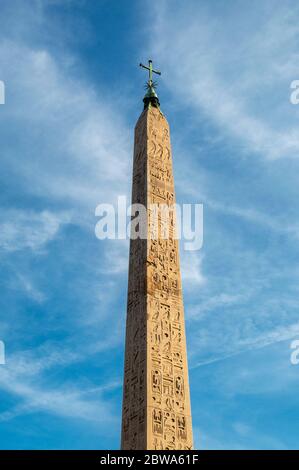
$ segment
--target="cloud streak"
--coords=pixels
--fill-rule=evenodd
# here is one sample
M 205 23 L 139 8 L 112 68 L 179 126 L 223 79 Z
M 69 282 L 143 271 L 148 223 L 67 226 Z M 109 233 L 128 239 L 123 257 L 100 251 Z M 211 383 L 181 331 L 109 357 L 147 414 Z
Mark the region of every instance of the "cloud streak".
M 254 152 L 270 160 L 289 157 L 298 158 L 299 140 L 296 130 L 298 110 L 289 105 L 289 85 L 296 76 L 296 69 L 290 61 L 290 57 L 297 57 L 296 45 L 299 35 L 298 23 L 294 21 L 298 9 L 291 1 L 291 6 L 278 4 L 274 14 L 267 15 L 272 2 L 266 2 L 266 8 L 255 2 L 245 16 L 243 10 L 233 10 L 233 31 L 227 31 L 229 20 L 220 21 L 219 17 L 213 17 L 209 7 L 192 2 L 186 9 L 177 3 L 177 9 L 173 9 L 171 3 L 165 0 L 163 12 L 159 6 L 154 15 L 160 19 L 155 22 L 155 53 L 167 71 L 171 72 L 172 79 L 169 83 L 171 90 L 177 98 L 191 106 L 198 115 L 209 119 L 228 136 L 233 137 L 239 151 L 249 156 Z M 219 10 L 223 10 L 223 15 L 228 15 L 234 1 L 226 6 L 219 6 Z M 168 53 L 170 46 L 176 50 L 175 56 Z M 257 20 L 260 27 L 253 30 L 253 24 Z M 259 19 L 250 12 L 259 11 L 260 15 Z M 275 92 L 277 97 L 271 97 Z
M 42 250 L 44 246 L 56 237 L 60 228 L 64 225 L 69 223 L 71 219 L 71 214 L 66 212 L 56 213 L 52 213 L 46 210 L 41 212 L 37 212 L 21 210 L 2 211 L 2 220 L 0 226 L 0 248 L 6 252 L 12 252 L 27 249 L 34 251 L 38 251 Z

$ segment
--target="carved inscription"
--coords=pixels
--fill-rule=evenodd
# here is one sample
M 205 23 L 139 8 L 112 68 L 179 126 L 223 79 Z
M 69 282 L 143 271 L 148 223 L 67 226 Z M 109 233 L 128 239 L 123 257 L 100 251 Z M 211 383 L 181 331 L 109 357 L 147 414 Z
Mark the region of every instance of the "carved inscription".
M 183 305 L 180 273 L 178 241 L 174 238 L 175 218 L 174 211 L 169 211 L 170 226 L 168 239 L 161 236 L 166 222 L 165 215 L 159 213 L 158 222 L 159 235 L 157 239 L 131 240 L 130 251 L 124 379 L 122 430 L 122 449 L 191 449 L 193 444 L 189 390 Z M 175 201 L 169 129 L 167 121 L 159 109 L 152 107 L 142 112 L 135 129 L 135 139 L 133 173 L 132 203 L 139 202 L 149 208 L 153 203 L 167 205 L 170 209 Z M 151 226 L 152 213 L 148 209 L 148 232 Z

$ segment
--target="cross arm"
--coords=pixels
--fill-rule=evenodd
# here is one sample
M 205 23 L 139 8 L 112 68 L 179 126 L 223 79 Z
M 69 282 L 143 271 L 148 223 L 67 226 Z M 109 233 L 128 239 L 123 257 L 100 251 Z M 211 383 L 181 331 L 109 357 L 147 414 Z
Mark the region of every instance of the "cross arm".
M 148 66 L 145 65 L 141 63 L 139 64 L 140 66 L 141 67 L 149 71 L 149 81 L 152 81 L 152 73 L 154 73 L 158 75 L 161 75 L 161 72 L 153 69 L 152 64 L 152 60 L 149 60 L 148 62 Z

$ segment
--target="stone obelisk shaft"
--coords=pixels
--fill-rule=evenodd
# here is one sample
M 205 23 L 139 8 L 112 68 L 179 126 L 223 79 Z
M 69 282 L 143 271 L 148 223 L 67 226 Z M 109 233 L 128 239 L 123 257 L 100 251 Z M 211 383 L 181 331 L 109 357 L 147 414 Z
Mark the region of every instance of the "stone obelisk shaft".
M 170 212 L 170 234 L 168 238 L 163 237 L 131 240 L 130 251 L 124 381 L 121 449 L 191 449 L 193 445 L 185 332 L 184 317 L 179 258 L 178 241 L 174 238 L 175 216 Z M 132 202 L 142 204 L 147 208 L 146 231 L 150 231 L 153 204 L 172 206 L 175 202 L 169 127 L 165 117 L 157 107 L 149 106 L 141 115 L 136 125 L 135 132 Z M 160 229 L 163 223 L 163 214 L 159 219 Z

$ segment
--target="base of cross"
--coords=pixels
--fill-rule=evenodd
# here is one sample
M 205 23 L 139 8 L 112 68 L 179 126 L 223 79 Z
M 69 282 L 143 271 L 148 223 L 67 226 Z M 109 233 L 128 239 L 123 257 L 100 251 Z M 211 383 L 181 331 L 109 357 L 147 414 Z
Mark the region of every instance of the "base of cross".
M 160 103 L 158 97 L 156 96 L 149 97 L 145 96 L 143 100 L 144 104 L 144 109 L 147 109 L 149 106 L 150 105 L 156 108 L 158 108 L 160 107 Z

